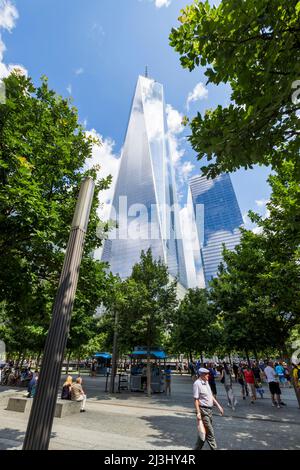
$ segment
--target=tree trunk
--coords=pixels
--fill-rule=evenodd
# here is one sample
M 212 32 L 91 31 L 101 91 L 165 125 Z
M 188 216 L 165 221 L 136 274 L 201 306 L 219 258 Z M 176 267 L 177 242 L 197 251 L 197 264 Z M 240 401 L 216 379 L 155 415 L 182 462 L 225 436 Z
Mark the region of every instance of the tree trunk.
M 147 354 L 147 393 L 148 397 L 151 397 L 151 375 L 150 352 L 150 347 L 148 347 Z
M 36 361 L 36 369 L 38 370 L 40 364 L 40 360 L 42 352 L 43 351 L 39 351 Z
M 21 356 L 20 363 L 20 368 L 22 368 L 24 361 L 25 357 L 25 353 L 24 352 Z
M 254 352 L 255 359 L 258 365 L 258 360 L 259 362 L 258 357 L 257 351 L 254 347 L 253 353 Z
M 22 353 L 20 352 L 18 352 L 17 360 L 16 361 L 19 367 L 21 356 L 22 358 Z
M 66 374 L 70 373 L 69 372 L 69 366 L 71 353 L 70 351 L 67 358 L 67 361 Z
M 115 385 L 115 378 L 117 371 L 117 351 L 118 331 L 118 322 L 119 314 L 117 310 L 116 310 L 115 314 L 114 335 L 113 343 L 112 364 L 111 372 L 110 385 L 110 390 L 109 388 L 110 393 L 114 393 Z
M 248 351 L 245 351 L 246 359 L 247 357 L 247 362 L 250 368 L 251 365 L 250 362 L 249 354 L 248 356 Z
M 203 358 L 203 353 L 200 354 L 201 361 L 201 365 L 202 367 L 204 363 Z

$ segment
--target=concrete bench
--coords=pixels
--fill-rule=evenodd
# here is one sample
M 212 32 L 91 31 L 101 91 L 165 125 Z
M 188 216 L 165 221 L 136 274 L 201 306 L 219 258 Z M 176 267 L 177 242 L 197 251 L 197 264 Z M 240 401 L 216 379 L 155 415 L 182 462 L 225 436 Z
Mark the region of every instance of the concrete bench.
M 58 399 L 56 404 L 55 413 L 55 417 L 61 418 L 67 415 L 74 414 L 80 412 L 81 402 L 79 402 L 68 400 L 64 400 Z M 32 405 L 33 399 L 31 398 L 21 397 L 23 398 L 9 397 L 8 404 L 6 410 L 29 413 Z

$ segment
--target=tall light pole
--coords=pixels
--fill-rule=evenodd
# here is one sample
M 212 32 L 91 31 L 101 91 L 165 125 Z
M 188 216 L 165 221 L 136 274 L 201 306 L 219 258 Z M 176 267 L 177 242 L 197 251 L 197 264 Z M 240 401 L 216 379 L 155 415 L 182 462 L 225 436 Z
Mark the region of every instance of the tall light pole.
M 47 337 L 36 395 L 33 402 L 23 446 L 23 450 L 47 450 L 49 445 L 59 385 L 64 354 L 68 337 L 72 310 L 76 291 L 85 238 L 94 194 L 95 184 L 92 178 L 88 177 L 83 180 L 81 187 L 73 219 L 68 243 L 58 289 L 54 304 L 51 322 Z
M 119 317 L 118 310 L 118 306 L 116 306 L 115 308 L 115 312 L 114 333 L 113 342 L 112 363 L 111 374 L 110 383 L 110 387 L 109 391 L 110 393 L 114 393 L 115 385 L 115 378 L 117 371 L 117 351 L 118 331 L 118 323 Z

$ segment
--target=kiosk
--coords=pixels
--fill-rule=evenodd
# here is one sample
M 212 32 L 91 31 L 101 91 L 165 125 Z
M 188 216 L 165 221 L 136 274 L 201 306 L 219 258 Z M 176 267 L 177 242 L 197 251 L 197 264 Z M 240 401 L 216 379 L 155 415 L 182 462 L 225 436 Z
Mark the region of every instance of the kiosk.
M 106 375 L 108 372 L 111 366 L 111 358 L 112 358 L 111 354 L 107 353 L 95 353 L 93 356 L 93 358 L 97 360 L 97 364 L 96 373 L 99 375 Z
M 130 355 L 131 362 L 130 391 L 139 391 L 144 392 L 147 388 L 147 375 L 146 371 L 148 352 L 147 348 L 143 347 L 136 347 Z M 167 355 L 162 348 L 156 348 L 152 347 L 149 352 L 151 363 L 151 388 L 153 393 L 161 393 L 165 391 L 165 385 L 164 370 L 165 368 Z

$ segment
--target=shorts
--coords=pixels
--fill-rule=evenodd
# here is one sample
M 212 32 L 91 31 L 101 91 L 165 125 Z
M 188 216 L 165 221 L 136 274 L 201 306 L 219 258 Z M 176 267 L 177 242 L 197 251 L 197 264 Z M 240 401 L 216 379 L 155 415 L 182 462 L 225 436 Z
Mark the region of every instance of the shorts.
M 271 394 L 273 395 L 275 394 L 280 395 L 281 393 L 280 386 L 279 388 L 279 383 L 277 382 L 269 382 L 269 389 Z

